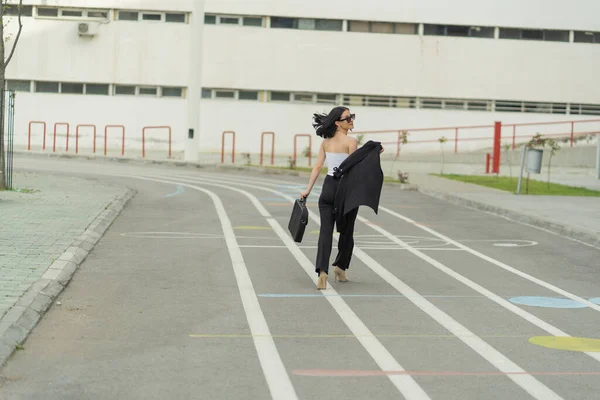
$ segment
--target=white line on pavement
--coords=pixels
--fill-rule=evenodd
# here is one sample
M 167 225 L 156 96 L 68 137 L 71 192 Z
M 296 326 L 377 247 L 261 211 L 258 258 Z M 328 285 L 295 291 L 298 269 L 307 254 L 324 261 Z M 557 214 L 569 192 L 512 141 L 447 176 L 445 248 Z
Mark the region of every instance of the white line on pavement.
M 252 284 L 249 274 L 229 218 L 221 200 L 215 193 L 199 187 L 187 184 L 179 184 L 205 193 L 212 199 L 220 221 L 230 256 L 242 302 L 260 362 L 262 368 L 273 399 L 298 399 L 297 395 L 276 347 Z M 138 179 L 172 184 L 172 181 L 162 180 L 138 176 L 128 176 Z
M 509 374 L 513 372 L 525 373 L 524 370 L 486 342 L 434 305 L 387 270 L 358 247 L 355 247 L 355 254 L 362 261 L 374 272 L 420 309 L 444 327 L 499 370 L 507 374 L 507 377 L 536 399 L 560 399 L 561 397 L 531 375 L 525 375 Z M 217 183 L 209 178 L 196 178 L 191 181 L 205 183 L 213 186 L 222 187 L 226 189 L 239 191 L 258 204 L 263 207 L 254 196 L 247 192 Z M 292 204 L 296 199 L 275 190 L 255 185 L 233 182 L 237 186 L 249 187 L 278 194 L 285 198 Z M 315 223 L 320 224 L 319 220 L 312 211 L 309 215 Z M 316 274 L 314 274 L 314 266 L 308 261 L 312 268 L 310 272 L 313 276 L 316 284 Z M 291 240 L 284 230 L 282 240 Z M 296 250 L 306 257 L 295 245 Z M 176 178 L 178 182 L 183 179 Z M 308 268 L 303 264 L 304 269 Z

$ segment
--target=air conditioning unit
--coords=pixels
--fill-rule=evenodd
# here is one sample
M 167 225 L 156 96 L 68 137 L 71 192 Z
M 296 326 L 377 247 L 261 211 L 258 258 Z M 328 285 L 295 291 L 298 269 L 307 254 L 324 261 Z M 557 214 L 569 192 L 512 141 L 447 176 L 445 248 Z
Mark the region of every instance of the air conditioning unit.
M 79 36 L 93 36 L 97 35 L 98 31 L 98 28 L 99 24 L 93 23 L 83 22 L 78 24 L 78 32 Z

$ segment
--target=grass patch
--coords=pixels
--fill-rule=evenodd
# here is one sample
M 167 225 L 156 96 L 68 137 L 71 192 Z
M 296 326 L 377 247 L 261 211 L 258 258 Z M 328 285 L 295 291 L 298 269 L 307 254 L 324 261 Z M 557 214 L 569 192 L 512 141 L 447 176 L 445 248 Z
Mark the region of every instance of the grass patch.
M 502 176 L 498 177 L 494 175 L 486 176 L 473 175 L 435 174 L 431 174 L 436 176 L 468 183 L 480 185 L 513 193 L 516 193 L 518 185 L 518 177 L 511 178 Z M 576 187 L 552 183 L 548 186 L 547 182 L 539 181 L 530 179 L 529 184 L 529 195 L 536 195 L 573 196 L 585 196 L 600 197 L 600 191 L 591 190 L 586 188 Z M 524 177 L 522 183 L 521 194 L 525 194 L 526 180 Z

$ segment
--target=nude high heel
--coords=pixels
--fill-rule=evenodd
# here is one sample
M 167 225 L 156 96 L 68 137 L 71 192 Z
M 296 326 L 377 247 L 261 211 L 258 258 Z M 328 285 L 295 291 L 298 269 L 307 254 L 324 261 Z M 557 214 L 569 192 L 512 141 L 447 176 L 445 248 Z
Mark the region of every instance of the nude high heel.
M 326 290 L 327 280 L 328 275 L 323 271 L 321 271 L 319 277 L 317 287 L 318 290 Z
M 346 276 L 346 272 L 340 268 L 336 266 L 334 269 L 334 275 L 336 283 L 339 279 L 340 282 L 348 282 L 348 280 Z

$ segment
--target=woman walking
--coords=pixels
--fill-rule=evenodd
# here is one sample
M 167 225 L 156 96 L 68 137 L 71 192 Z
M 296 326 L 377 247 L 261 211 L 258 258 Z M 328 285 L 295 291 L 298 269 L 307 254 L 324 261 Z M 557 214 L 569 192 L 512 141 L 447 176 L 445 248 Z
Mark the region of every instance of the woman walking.
M 318 158 L 310 176 L 307 189 L 300 194 L 302 198 L 308 197 L 326 161 L 328 170 L 318 202 L 321 222 L 316 261 L 316 271 L 319 277 L 317 287 L 320 290 L 326 289 L 327 279 L 329 271 L 329 261 L 331 253 L 334 228 L 336 221 L 336 195 L 340 182 L 339 178 L 334 177 L 342 163 L 357 150 L 358 144 L 357 140 L 348 136 L 348 131 L 354 128 L 355 114 L 351 114 L 349 109 L 345 107 L 335 107 L 327 114 L 314 114 L 314 121 L 313 126 L 316 130 L 316 134 L 324 139 L 321 144 L 319 151 Z M 335 280 L 342 282 L 348 282 L 346 271 L 349 267 L 354 246 L 353 233 L 355 220 L 358 212 L 358 207 L 352 209 L 344 215 L 344 228 L 340 235 L 338 245 L 338 255 L 333 263 Z M 383 150 L 379 144 L 379 152 Z

